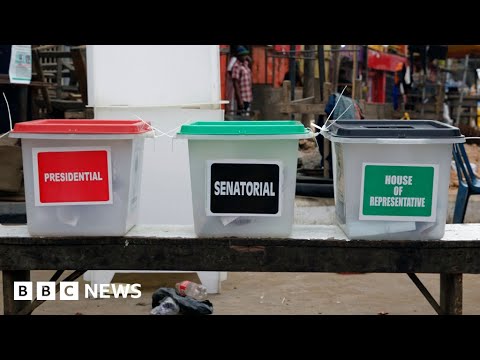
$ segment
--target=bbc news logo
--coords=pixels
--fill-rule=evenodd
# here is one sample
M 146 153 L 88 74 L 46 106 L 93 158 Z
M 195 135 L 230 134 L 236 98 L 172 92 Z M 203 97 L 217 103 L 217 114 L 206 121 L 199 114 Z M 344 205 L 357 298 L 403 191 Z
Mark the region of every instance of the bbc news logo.
M 137 283 L 133 284 L 95 284 L 92 286 L 85 283 L 84 294 L 85 298 L 98 298 L 102 299 L 109 298 L 125 298 L 130 297 L 136 299 L 141 297 L 141 285 Z M 59 295 L 58 300 L 72 301 L 79 300 L 79 282 L 60 282 Z M 57 300 L 56 289 L 56 282 L 44 282 L 40 281 L 36 283 L 36 298 L 39 300 Z M 18 281 L 14 283 L 14 300 L 33 300 L 33 289 L 34 287 L 32 282 Z

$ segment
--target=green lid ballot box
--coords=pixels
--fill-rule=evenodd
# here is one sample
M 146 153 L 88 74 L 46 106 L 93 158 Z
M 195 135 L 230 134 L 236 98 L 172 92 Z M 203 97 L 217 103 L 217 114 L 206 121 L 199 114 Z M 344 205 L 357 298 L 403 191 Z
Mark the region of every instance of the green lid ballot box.
M 201 237 L 271 237 L 288 236 L 291 232 L 293 223 L 298 151 L 298 140 L 314 136 L 301 123 L 294 121 L 248 121 L 204 122 L 182 125 L 177 137 L 188 139 L 190 170 L 195 234 Z

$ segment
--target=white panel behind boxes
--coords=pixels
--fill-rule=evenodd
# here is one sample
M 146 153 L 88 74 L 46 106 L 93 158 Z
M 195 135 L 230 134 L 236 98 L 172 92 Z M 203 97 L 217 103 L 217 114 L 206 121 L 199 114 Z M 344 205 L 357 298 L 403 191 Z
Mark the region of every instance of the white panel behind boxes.
M 219 109 L 220 95 L 220 80 L 219 49 L 218 45 L 200 45 L 196 46 L 184 45 L 173 46 L 115 45 L 87 45 L 87 68 L 89 105 L 95 107 L 95 118 L 100 119 L 134 119 L 134 113 L 163 131 L 168 131 L 188 121 L 203 120 L 223 120 L 223 110 L 202 110 L 189 105 L 190 109 L 181 109 L 183 105 L 206 104 L 208 109 Z M 145 144 L 141 194 L 138 224 L 193 224 L 187 140 L 174 140 L 172 152 L 172 140 L 166 137 L 147 139 Z M 226 278 L 226 273 L 214 272 L 199 272 L 200 279 L 207 287 L 210 294 L 220 292 L 220 282 Z M 89 271 L 83 277 L 94 283 L 109 283 L 116 271 Z M 125 107 L 114 107 L 121 104 Z
M 88 45 L 87 50 L 88 101 L 90 106 L 144 106 L 175 105 L 198 103 L 206 104 L 219 103 L 220 99 L 219 45 Z

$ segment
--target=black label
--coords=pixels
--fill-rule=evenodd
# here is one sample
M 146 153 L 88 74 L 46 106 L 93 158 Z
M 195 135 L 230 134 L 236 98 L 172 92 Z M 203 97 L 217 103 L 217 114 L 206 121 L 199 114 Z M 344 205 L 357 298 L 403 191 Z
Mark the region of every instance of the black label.
M 214 214 L 262 214 L 277 215 L 279 212 L 279 195 L 280 167 L 278 164 L 240 163 L 212 163 L 210 170 L 210 187 L 210 211 Z

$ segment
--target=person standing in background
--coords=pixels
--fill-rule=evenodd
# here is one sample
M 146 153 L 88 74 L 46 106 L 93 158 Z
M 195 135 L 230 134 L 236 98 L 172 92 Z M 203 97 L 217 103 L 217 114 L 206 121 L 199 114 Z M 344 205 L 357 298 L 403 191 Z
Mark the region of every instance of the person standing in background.
M 251 109 L 251 103 L 253 99 L 252 82 L 251 63 L 250 65 L 251 60 L 249 56 L 249 50 L 242 46 L 237 47 L 237 60 L 234 64 L 232 70 L 232 78 L 234 91 L 238 106 L 237 107 L 237 114 L 242 115 L 249 116 Z
M 237 104 L 235 96 L 235 92 L 233 84 L 232 75 L 232 71 L 235 64 L 238 61 L 236 51 L 236 47 L 230 46 L 230 59 L 227 68 L 226 91 L 228 102 L 230 103 L 226 106 L 227 114 L 232 115 L 236 113 Z

